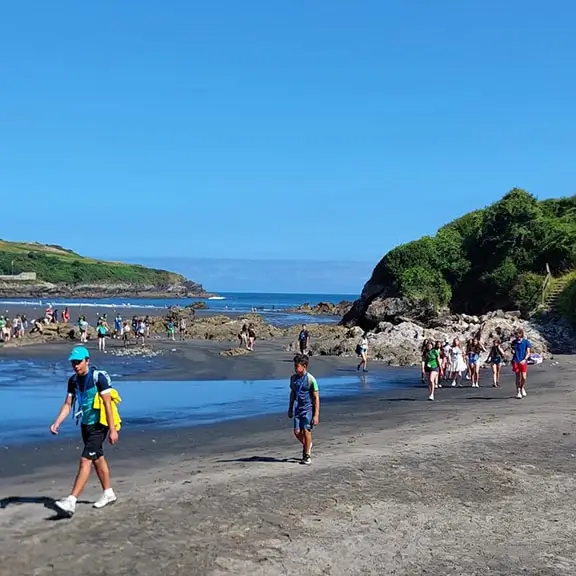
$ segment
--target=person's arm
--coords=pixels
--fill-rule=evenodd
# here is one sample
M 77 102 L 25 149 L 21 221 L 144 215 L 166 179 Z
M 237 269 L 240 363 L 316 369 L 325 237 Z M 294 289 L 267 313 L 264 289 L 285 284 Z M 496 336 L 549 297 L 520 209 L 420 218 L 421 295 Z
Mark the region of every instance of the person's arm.
M 109 430 L 109 440 L 110 444 L 115 444 L 118 440 L 118 433 L 115 426 L 113 415 L 111 394 L 109 392 L 107 393 L 100 394 L 103 403 Z
M 318 425 L 319 423 L 320 407 L 320 400 L 319 391 L 317 387 L 318 386 L 316 386 L 312 393 L 313 399 L 314 410 L 313 413 L 313 425 Z
M 288 418 L 293 418 L 293 408 L 295 400 L 295 393 L 293 389 L 291 389 L 290 394 L 289 404 L 288 411 Z
M 103 403 L 106 416 L 107 423 L 109 430 L 109 442 L 114 445 L 118 440 L 118 431 L 116 430 L 113 416 L 111 392 L 112 388 L 103 374 L 99 374 L 96 384 L 97 389 Z
M 63 421 L 69 416 L 71 409 L 72 405 L 73 395 L 68 392 L 66 398 L 61 408 L 57 417 L 53 423 L 50 427 L 50 432 L 54 435 L 58 435 L 58 430 Z
M 524 359 L 521 361 L 525 363 L 529 358 L 531 354 L 531 343 L 528 341 L 525 355 Z

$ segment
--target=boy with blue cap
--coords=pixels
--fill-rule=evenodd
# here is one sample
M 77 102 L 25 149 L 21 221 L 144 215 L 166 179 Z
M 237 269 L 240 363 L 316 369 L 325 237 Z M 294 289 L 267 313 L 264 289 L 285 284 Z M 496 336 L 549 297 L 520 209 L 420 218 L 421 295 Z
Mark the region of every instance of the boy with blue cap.
M 51 434 L 57 435 L 60 426 L 70 413 L 75 403 L 77 408 L 75 415 L 77 422 L 81 422 L 81 430 L 84 447 L 81 457 L 78 471 L 72 492 L 69 496 L 54 503 L 62 513 L 70 517 L 74 514 L 77 500 L 87 484 L 93 465 L 103 489 L 103 494 L 94 504 L 94 508 L 101 508 L 116 501 L 116 496 L 111 487 L 109 468 L 103 454 L 103 444 L 107 436 L 111 445 L 118 441 L 118 432 L 115 426 L 111 396 L 112 388 L 106 373 L 98 371 L 89 366 L 89 352 L 84 346 L 77 346 L 72 351 L 69 357 L 74 373 L 69 379 L 66 399 L 55 421 L 50 427 Z M 101 424 L 100 410 L 94 408 L 95 398 L 100 394 L 101 404 L 105 412 L 107 425 Z

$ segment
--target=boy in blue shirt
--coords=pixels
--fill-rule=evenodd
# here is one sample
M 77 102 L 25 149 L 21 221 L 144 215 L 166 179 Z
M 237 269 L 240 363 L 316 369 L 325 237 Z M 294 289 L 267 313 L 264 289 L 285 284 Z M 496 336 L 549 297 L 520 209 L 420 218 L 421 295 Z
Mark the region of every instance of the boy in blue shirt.
M 309 360 L 307 356 L 302 354 L 297 354 L 294 358 L 295 374 L 290 377 L 290 395 L 288 417 L 294 420 L 294 435 L 303 446 L 303 451 L 301 464 L 311 465 L 312 431 L 313 427 L 319 423 L 319 415 L 320 403 L 318 385 L 316 379 L 307 371 Z M 294 411 L 295 402 L 296 406 Z
M 118 441 L 118 432 L 115 427 L 111 402 L 112 389 L 108 380 L 103 373 L 96 371 L 89 366 L 89 352 L 84 346 L 77 346 L 72 351 L 69 357 L 74 373 L 68 382 L 66 399 L 56 419 L 50 427 L 51 434 L 57 435 L 60 426 L 69 415 L 75 403 L 78 407 L 77 419 L 81 424 L 81 430 L 84 447 L 80 460 L 79 468 L 72 492 L 69 496 L 55 502 L 56 507 L 67 516 L 71 518 L 75 511 L 77 500 L 88 482 L 92 467 L 94 467 L 103 489 L 103 494 L 94 504 L 94 508 L 101 508 L 116 501 L 116 496 L 111 486 L 109 468 L 103 453 L 103 444 L 107 436 L 111 445 Z M 109 426 L 105 426 L 99 422 L 100 411 L 93 408 L 94 400 L 97 393 L 101 397 Z
M 523 329 L 520 328 L 515 331 L 516 338 L 512 342 L 513 357 L 512 358 L 512 367 L 516 377 L 517 399 L 521 399 L 527 396 L 526 390 L 525 390 L 527 375 L 527 362 L 531 354 L 532 343 L 525 337 Z

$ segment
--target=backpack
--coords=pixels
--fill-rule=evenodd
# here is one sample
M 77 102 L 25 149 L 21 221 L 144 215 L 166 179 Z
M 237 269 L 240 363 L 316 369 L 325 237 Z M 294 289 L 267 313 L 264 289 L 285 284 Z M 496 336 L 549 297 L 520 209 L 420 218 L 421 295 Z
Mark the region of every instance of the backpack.
M 360 343 L 359 342 L 356 346 L 355 351 L 356 355 L 360 356 L 362 351 L 362 347 Z

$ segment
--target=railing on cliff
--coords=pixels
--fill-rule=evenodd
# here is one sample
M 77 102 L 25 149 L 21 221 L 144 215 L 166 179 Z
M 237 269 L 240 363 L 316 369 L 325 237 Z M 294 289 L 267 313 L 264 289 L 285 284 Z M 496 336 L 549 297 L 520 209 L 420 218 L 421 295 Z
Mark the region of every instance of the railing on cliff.
M 546 293 L 550 285 L 552 280 L 552 276 L 549 264 L 547 262 L 546 264 L 546 276 L 543 283 L 542 290 L 542 305 L 546 305 Z

